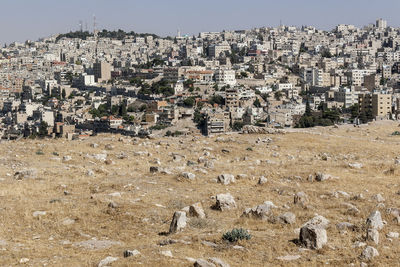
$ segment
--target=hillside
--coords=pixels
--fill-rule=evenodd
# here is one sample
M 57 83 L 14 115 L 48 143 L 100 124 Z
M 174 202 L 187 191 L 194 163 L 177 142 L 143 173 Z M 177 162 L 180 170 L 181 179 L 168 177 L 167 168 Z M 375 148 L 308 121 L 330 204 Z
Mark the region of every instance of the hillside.
M 111 266 L 192 266 L 195 260 L 216 257 L 233 266 L 360 266 L 362 260 L 370 266 L 394 266 L 398 263 L 399 239 L 392 233 L 390 238 L 385 237 L 389 232 L 400 232 L 396 217 L 388 213 L 388 208 L 399 208 L 399 165 L 394 164 L 396 157 L 400 155 L 400 136 L 391 136 L 392 132 L 399 130 L 398 123 L 385 121 L 359 127 L 347 126 L 293 130 L 285 134 L 261 135 L 232 134 L 214 137 L 190 136 L 176 138 L 134 139 L 114 135 L 101 135 L 80 141 L 52 140 L 24 140 L 0 143 L 0 178 L 1 222 L 0 235 L 0 266 L 96 266 L 108 256 L 117 258 Z M 308 249 L 298 244 L 299 228 L 317 214 L 331 221 L 326 229 L 328 242 L 319 250 Z M 167 234 L 174 212 L 198 202 L 202 205 L 207 218 L 188 217 L 186 227 L 178 233 Z M 379 233 L 379 244 L 365 239 L 367 216 L 377 209 L 387 223 Z M 275 206 L 265 219 L 242 217 L 244 210 L 261 204 L 270 200 Z M 236 203 L 237 208 L 221 211 L 210 208 L 216 203 L 215 195 L 230 192 Z M 234 228 L 246 228 L 253 237 L 231 244 L 221 239 L 222 235 Z M 370 261 L 359 258 L 365 247 L 354 247 L 357 240 L 377 249 L 380 255 Z M 233 174 L 237 181 L 226 185 L 217 182 L 218 174 Z M 281 223 L 279 215 L 290 211 L 296 216 L 294 224 Z M 309 200 L 302 205 L 294 204 L 294 194 L 304 192 Z M 318 182 L 314 178 L 319 171 L 331 179 Z M 124 258 L 125 250 L 138 250 L 139 254 Z M 338 230 L 337 223 L 348 222 L 351 227 Z M 268 180 L 262 184 L 257 184 L 262 175 Z M 292 260 L 277 258 L 293 255 Z

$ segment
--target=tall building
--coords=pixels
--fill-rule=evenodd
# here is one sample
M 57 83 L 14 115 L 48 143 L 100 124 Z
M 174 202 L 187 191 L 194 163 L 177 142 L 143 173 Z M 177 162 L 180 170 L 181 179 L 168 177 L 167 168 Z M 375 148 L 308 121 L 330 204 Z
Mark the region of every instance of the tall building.
M 381 19 L 376 20 L 376 27 L 380 29 L 384 29 L 387 28 L 387 21 L 380 18 Z
M 97 62 L 93 64 L 93 70 L 96 82 L 100 82 L 107 81 L 111 79 L 111 64 L 103 61 L 101 62 Z

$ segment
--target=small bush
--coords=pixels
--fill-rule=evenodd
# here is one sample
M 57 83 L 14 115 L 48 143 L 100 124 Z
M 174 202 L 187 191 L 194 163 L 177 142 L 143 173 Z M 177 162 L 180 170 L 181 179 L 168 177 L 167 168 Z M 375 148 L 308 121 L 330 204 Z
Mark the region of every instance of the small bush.
M 396 136 L 400 135 L 400 132 L 399 131 L 395 131 L 391 134 L 394 136 Z
M 251 239 L 251 236 L 246 229 L 239 228 L 241 229 L 236 228 L 231 231 L 224 234 L 223 233 L 222 239 L 231 242 L 236 242 L 239 240 L 247 240 Z
M 247 151 L 253 151 L 253 148 L 251 147 L 246 148 Z
M 44 155 L 44 152 L 40 150 L 38 150 L 37 152 L 36 150 L 36 155 Z

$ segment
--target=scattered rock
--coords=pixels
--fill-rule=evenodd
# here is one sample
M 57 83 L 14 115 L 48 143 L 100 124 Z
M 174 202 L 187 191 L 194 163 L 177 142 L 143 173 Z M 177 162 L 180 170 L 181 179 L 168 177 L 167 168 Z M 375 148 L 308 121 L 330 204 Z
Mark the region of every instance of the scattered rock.
M 33 212 L 33 217 L 37 217 L 46 215 L 46 211 L 37 211 Z
M 206 217 L 201 203 L 199 201 L 198 203 L 192 204 L 189 208 L 189 216 L 200 218 L 204 218 Z
M 108 150 L 113 150 L 114 148 L 114 146 L 110 144 L 106 144 L 108 145 L 105 145 L 105 149 Z
M 215 209 L 222 211 L 233 209 L 237 208 L 236 207 L 236 203 L 232 195 L 228 193 L 226 194 L 219 194 L 216 196 L 216 200 Z
M 109 256 L 105 258 L 99 262 L 98 267 L 105 267 L 118 260 L 118 258 L 117 257 L 113 257 Z
M 182 230 L 182 229 L 186 227 L 186 213 L 183 211 L 176 211 L 173 216 L 173 218 L 170 225 L 169 233 L 172 234 Z
M 167 251 L 161 251 L 160 253 L 164 256 L 169 257 L 173 257 L 172 252 L 169 250 L 165 250 Z
M 369 216 L 366 221 L 367 226 L 370 228 L 380 230 L 382 229 L 384 225 L 381 217 L 381 213 L 378 211 L 373 211 Z
M 133 256 L 138 256 L 136 255 L 142 254 L 137 250 L 125 250 L 123 254 L 125 258 Z
M 377 250 L 373 247 L 369 246 L 367 246 L 363 251 L 361 255 L 361 258 L 367 260 L 371 260 L 375 257 L 379 256 L 379 254 Z
M 268 201 L 267 201 L 262 204 L 252 208 L 248 208 L 243 212 L 242 216 L 247 217 L 265 220 L 269 219 L 269 218 L 271 214 L 271 209 L 276 207 L 272 202 Z
M 235 183 L 236 181 L 234 175 L 230 174 L 222 174 L 220 175 L 219 175 L 217 179 L 218 179 L 218 182 L 223 184 L 226 185 L 230 184 L 231 183 Z
M 278 216 L 278 222 L 287 224 L 291 224 L 295 223 L 296 219 L 296 218 L 295 214 L 294 214 L 290 212 L 286 212 Z
M 266 180 L 268 179 L 263 176 L 262 175 L 259 179 L 258 183 L 259 185 L 263 185 L 263 184 L 267 183 L 268 180 Z
M 210 262 L 203 259 L 197 259 L 193 266 L 196 267 L 216 267 L 216 265 Z
M 336 228 L 340 231 L 348 230 L 355 231 L 357 228 L 358 227 L 353 224 L 348 222 L 343 222 L 336 224 Z
M 36 179 L 37 177 L 37 170 L 33 168 L 29 169 L 26 169 L 19 171 L 14 174 L 14 178 L 17 180 L 28 179 Z
M 72 157 L 70 156 L 64 156 L 63 159 L 64 162 L 67 162 L 72 160 Z
M 389 238 L 395 239 L 399 238 L 399 233 L 397 232 L 389 232 L 386 236 Z
M 373 196 L 372 199 L 373 200 L 379 202 L 384 202 L 385 200 L 382 196 L 381 194 L 377 194 Z
M 303 192 L 297 192 L 294 196 L 294 204 L 301 205 L 299 206 L 306 207 L 309 201 L 308 196 Z
M 184 172 L 182 173 L 182 177 L 183 177 L 190 180 L 194 180 L 196 176 L 195 174 L 188 172 Z
M 317 173 L 315 177 L 315 180 L 320 182 L 328 180 L 333 178 L 330 174 L 322 173 Z
M 208 261 L 214 264 L 215 266 L 220 267 L 229 267 L 231 266 L 219 258 L 213 257 L 212 258 L 208 258 Z
M 376 244 L 380 243 L 379 242 L 379 234 L 378 230 L 374 229 L 369 229 L 367 230 L 366 241 L 372 241 Z
M 312 249 L 321 249 L 327 242 L 327 235 L 326 230 L 315 225 L 310 224 L 310 225 L 303 226 L 300 230 L 300 234 L 299 239 L 300 243 L 306 247 Z
M 360 163 L 349 163 L 348 166 L 353 169 L 360 169 L 364 166 Z
M 284 256 L 278 257 L 276 259 L 284 261 L 291 261 L 300 259 L 302 257 L 299 255 L 288 255 Z

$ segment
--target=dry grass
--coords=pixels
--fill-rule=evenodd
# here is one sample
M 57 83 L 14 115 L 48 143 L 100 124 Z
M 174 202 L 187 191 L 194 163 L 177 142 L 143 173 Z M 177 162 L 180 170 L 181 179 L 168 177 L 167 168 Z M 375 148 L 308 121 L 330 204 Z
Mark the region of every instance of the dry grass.
M 400 151 L 400 137 L 389 135 L 398 128 L 395 123 L 379 122 L 366 127 L 317 128 L 305 131 L 294 131 L 285 135 L 242 135 L 222 136 L 230 142 L 215 142 L 216 138 L 195 137 L 169 138 L 154 140 L 139 140 L 138 144 L 118 142 L 119 136 L 103 135 L 82 141 L 47 140 L 29 140 L 1 143 L 0 193 L 1 223 L 0 234 L 1 266 L 18 265 L 21 258 L 29 258 L 28 266 L 96 266 L 100 260 L 108 256 L 120 257 L 112 266 L 192 266 L 186 258 L 199 258 L 218 257 L 234 266 L 319 266 L 327 264 L 337 266 L 359 265 L 361 248 L 354 249 L 350 246 L 357 240 L 362 240 L 363 231 L 340 233 L 335 227 L 335 223 L 348 221 L 362 228 L 368 214 L 376 208 L 377 203 L 370 198 L 380 192 L 385 199 L 386 208 L 399 207 L 399 170 L 393 161 Z M 296 229 L 313 216 L 316 212 L 332 221 L 328 231 L 328 245 L 319 251 L 303 251 L 290 240 L 297 238 Z M 288 211 L 282 207 L 286 204 L 297 217 L 294 225 L 283 225 L 239 217 L 245 208 L 260 204 L 269 199 L 280 208 L 273 212 L 279 214 Z M 380 244 L 375 246 L 381 255 L 370 266 L 398 266 L 399 240 L 388 241 L 385 236 L 389 231 L 400 232 L 400 226 L 381 208 L 382 215 L 388 224 L 380 233 Z M 167 237 L 158 234 L 168 230 L 173 212 L 196 202 L 201 202 L 207 215 L 207 219 L 192 219 L 183 232 Z M 220 240 L 224 232 L 240 227 L 248 229 L 252 236 L 251 240 L 238 242 L 245 249 L 239 250 Z M 212 196 L 229 191 L 235 198 L 238 209 L 220 213 L 210 208 L 214 203 Z M 187 159 L 196 162 L 204 153 L 204 147 L 212 148 L 210 159 L 215 158 L 215 167 L 203 173 L 194 169 L 203 165 L 186 166 Z M 74 244 L 93 239 L 121 242 L 108 248 L 95 250 L 79 247 Z M 235 184 L 225 186 L 214 182 L 220 173 L 246 174 L 247 178 L 238 180 Z M 312 208 L 304 209 L 293 205 L 293 194 L 302 190 L 309 196 Z M 14 180 L 14 172 L 25 168 L 37 168 L 37 179 Z M 340 179 L 324 182 L 308 182 L 306 178 L 316 172 L 326 172 Z M 172 174 L 150 174 L 149 169 L 158 158 L 162 167 L 172 169 Z M 337 190 L 345 191 L 352 196 L 362 193 L 366 197 L 360 201 L 331 196 Z M 107 153 L 115 164 L 107 165 L 85 154 Z M 301 259 L 291 262 L 282 262 L 275 258 L 288 254 L 301 254 Z M 183 171 L 196 173 L 196 179 L 191 182 L 176 178 Z M 346 214 L 345 202 L 355 204 L 361 212 L 355 215 Z M 141 251 L 138 257 L 122 258 L 125 249 Z M 173 162 L 169 152 L 177 152 L 187 157 L 180 162 Z M 168 238 L 185 241 L 163 246 L 158 244 Z M 262 139 L 271 137 L 274 142 L 255 145 L 258 136 Z M 362 169 L 350 169 L 347 163 L 362 162 Z M 261 174 L 269 180 L 265 185 L 256 185 Z M 169 249 L 175 257 L 169 258 L 159 253 Z M 46 216 L 32 217 L 34 211 L 46 211 Z M 216 242 L 217 248 L 204 245 L 202 241 Z M 121 151 L 129 156 L 125 159 L 116 158 Z M 93 177 L 85 175 L 90 168 L 96 173 Z M 321 160 L 321 153 L 329 154 L 329 160 Z M 106 143 L 116 147 L 109 152 L 105 148 Z M 146 151 L 152 155 L 134 155 L 139 151 Z M 69 225 L 62 223 L 68 218 L 76 222 Z M 72 157 L 71 161 L 63 162 L 62 158 L 67 155 Z M 99 143 L 99 148 L 91 148 L 90 143 Z M 116 208 L 108 207 L 110 202 L 116 204 Z M 230 153 L 223 153 L 221 149 L 228 149 Z

